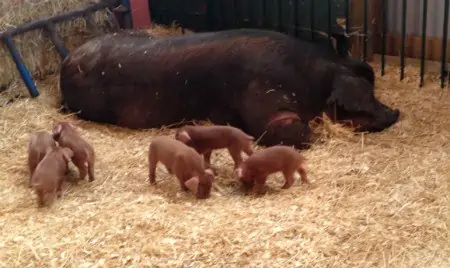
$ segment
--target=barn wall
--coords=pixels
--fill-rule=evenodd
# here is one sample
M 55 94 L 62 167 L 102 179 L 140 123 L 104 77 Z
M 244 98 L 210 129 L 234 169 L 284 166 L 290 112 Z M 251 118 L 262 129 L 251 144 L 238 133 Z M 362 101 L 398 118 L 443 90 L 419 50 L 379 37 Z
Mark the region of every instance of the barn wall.
M 433 61 L 441 61 L 443 56 L 442 43 L 445 0 L 428 0 L 427 23 L 427 34 L 425 54 L 425 59 Z M 409 58 L 421 58 L 422 52 L 422 44 L 423 0 L 407 0 L 406 34 L 405 43 L 405 56 Z M 399 56 L 401 52 L 402 0 L 388 0 L 386 50 L 386 55 Z M 381 0 L 371 0 L 375 5 L 375 11 L 374 30 L 372 38 L 374 49 L 374 53 L 381 53 L 381 48 L 382 40 L 381 35 L 382 23 Z M 450 61 L 450 26 L 448 30 L 446 61 Z
M 428 0 L 427 21 L 427 37 L 433 37 L 442 38 L 443 31 L 444 11 L 445 0 Z M 407 35 L 422 35 L 423 9 L 423 0 L 407 0 L 407 7 L 406 30 Z M 388 32 L 392 34 L 399 35 L 401 34 L 402 20 L 402 0 L 388 0 Z M 447 34 L 450 38 L 450 27 Z

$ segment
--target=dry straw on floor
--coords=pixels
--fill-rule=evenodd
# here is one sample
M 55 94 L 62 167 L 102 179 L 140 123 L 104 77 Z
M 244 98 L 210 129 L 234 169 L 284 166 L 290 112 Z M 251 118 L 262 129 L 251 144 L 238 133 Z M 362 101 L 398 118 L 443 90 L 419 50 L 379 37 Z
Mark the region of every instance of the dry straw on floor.
M 448 89 L 440 90 L 436 76 L 422 89 L 418 88 L 417 67 L 407 67 L 405 81 L 399 82 L 398 68 L 388 68 L 386 77 L 377 77 L 377 95 L 384 103 L 402 110 L 400 122 L 382 133 L 355 135 L 344 129 L 328 123 L 318 130 L 324 140 L 303 153 L 308 158 L 308 172 L 313 185 L 307 186 L 298 183 L 290 190 L 280 190 L 283 180 L 279 174 L 270 177 L 268 195 L 261 197 L 245 196 L 232 176 L 232 161 L 225 150 L 213 153 L 212 162 L 218 173 L 212 198 L 198 202 L 191 194 L 182 193 L 176 179 L 168 175 L 162 167 L 158 169 L 157 187 L 147 183 L 147 148 L 154 135 L 173 135 L 173 131 L 164 130 L 135 131 L 81 121 L 73 116 L 63 116 L 56 111 L 59 103 L 58 76 L 37 83 L 42 95 L 36 99 L 20 99 L 8 105 L 9 98 L 27 91 L 22 85 L 1 94 L 0 142 L 0 267 L 7 267 L 177 267 L 450 267 L 449 223 L 450 145 L 450 96 Z M 40 130 L 50 130 L 55 122 L 64 119 L 76 123 L 82 134 L 94 147 L 98 156 L 96 182 L 84 182 L 77 186 L 66 184 L 63 196 L 49 207 L 38 210 L 34 194 L 27 186 L 26 153 L 29 133 Z M 378 75 L 380 66 L 374 63 Z

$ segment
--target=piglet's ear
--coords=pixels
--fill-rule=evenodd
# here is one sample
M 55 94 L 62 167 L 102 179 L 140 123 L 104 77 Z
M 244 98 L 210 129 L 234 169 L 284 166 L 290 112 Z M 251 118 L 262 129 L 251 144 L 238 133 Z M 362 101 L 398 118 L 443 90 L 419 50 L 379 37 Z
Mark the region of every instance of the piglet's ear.
M 62 129 L 62 125 L 60 124 L 59 124 L 54 128 L 53 133 L 53 135 L 57 135 L 61 133 Z
M 192 177 L 192 178 L 188 180 L 184 183 L 187 188 L 193 193 L 196 194 L 198 189 L 199 182 L 199 178 L 197 177 Z
M 178 134 L 178 139 L 184 142 L 189 142 L 191 141 L 191 137 L 189 135 L 186 131 L 180 131 Z
M 238 179 L 242 177 L 243 173 L 242 169 L 243 168 L 239 167 L 235 169 L 234 174 L 235 178 Z
M 212 169 L 208 168 L 209 169 L 205 169 L 205 174 L 206 172 L 209 176 L 210 175 L 214 176 L 214 173 Z

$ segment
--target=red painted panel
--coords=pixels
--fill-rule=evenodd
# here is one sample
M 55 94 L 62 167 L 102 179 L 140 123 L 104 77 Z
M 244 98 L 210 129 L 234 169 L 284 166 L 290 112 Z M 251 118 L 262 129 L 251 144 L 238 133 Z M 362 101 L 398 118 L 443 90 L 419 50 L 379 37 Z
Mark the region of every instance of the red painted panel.
M 130 0 L 131 10 L 133 21 L 133 28 L 136 29 L 147 29 L 151 27 L 151 22 L 149 6 L 149 1 L 151 0 Z

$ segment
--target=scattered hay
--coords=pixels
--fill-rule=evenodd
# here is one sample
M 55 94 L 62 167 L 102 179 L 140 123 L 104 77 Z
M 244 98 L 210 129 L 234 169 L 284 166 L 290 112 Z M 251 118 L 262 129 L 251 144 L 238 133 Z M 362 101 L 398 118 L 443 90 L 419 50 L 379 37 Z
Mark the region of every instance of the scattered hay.
M 225 150 L 213 153 L 212 162 L 218 173 L 212 198 L 198 202 L 191 194 L 182 193 L 175 178 L 168 175 L 164 168 L 158 167 L 157 186 L 149 186 L 147 179 L 147 150 L 152 137 L 156 135 L 174 135 L 172 130 L 135 131 L 77 120 L 74 116 L 62 116 L 56 109 L 58 103 L 57 76 L 38 83 L 43 95 L 36 99 L 20 99 L 1 108 L 0 172 L 0 267 L 46 266 L 109 267 L 148 265 L 154 267 L 255 267 L 372 267 L 376 266 L 405 267 L 450 267 L 449 211 L 450 171 L 450 98 L 447 89 L 441 90 L 435 81 L 418 90 L 416 80 L 400 82 L 395 67 L 388 67 L 386 76 L 377 79 L 377 94 L 383 102 L 402 110 L 400 123 L 381 133 L 349 136 L 347 132 L 328 123 L 324 128 L 329 138 L 304 153 L 308 160 L 308 168 L 312 186 L 297 184 L 289 190 L 280 190 L 283 180 L 280 175 L 273 175 L 268 182 L 270 189 L 266 196 L 258 198 L 243 195 L 238 184 L 232 177 L 232 160 Z M 30 131 L 50 130 L 55 121 L 63 118 L 77 123 L 82 130 L 82 135 L 92 143 L 98 155 L 96 182 L 84 182 L 77 186 L 67 184 L 62 198 L 46 208 L 37 209 L 34 194 L 27 186 L 26 148 Z M 26 89 L 22 87 L 4 92 L 0 97 L 0 104 L 6 104 L 8 98 Z M 406 73 L 409 78 L 418 73 L 418 68 L 408 67 Z M 378 74 L 380 65 L 374 64 Z

